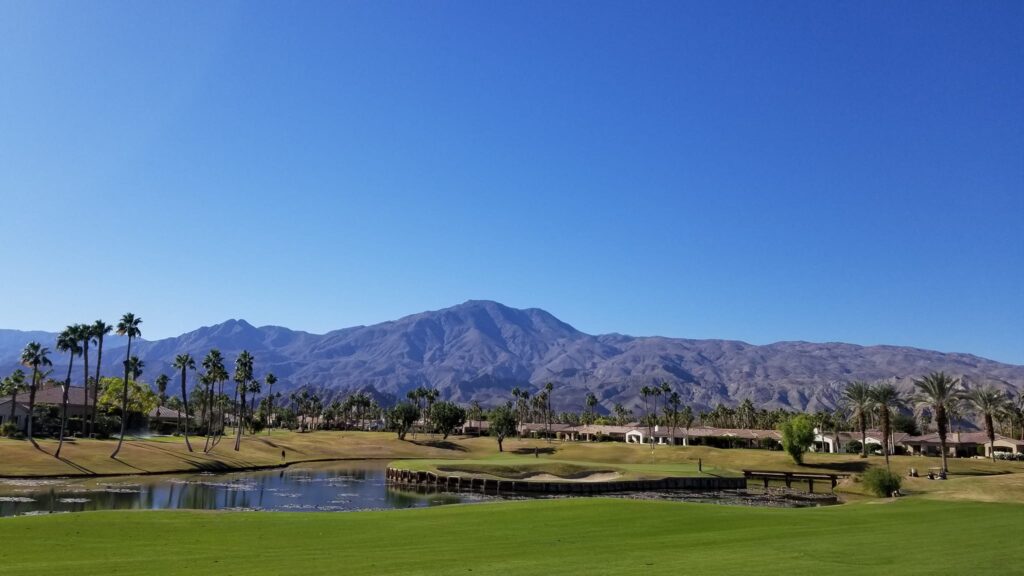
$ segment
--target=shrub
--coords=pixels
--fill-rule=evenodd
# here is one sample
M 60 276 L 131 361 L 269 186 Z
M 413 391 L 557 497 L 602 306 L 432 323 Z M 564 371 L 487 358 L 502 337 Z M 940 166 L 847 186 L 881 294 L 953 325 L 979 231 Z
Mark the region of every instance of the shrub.
M 18 433 L 18 429 L 16 425 L 12 422 L 6 422 L 0 426 L 0 435 L 10 438 L 12 438 Z
M 811 418 L 805 414 L 799 414 L 790 418 L 781 424 L 780 428 L 783 449 L 790 455 L 797 464 L 802 464 L 804 454 L 812 444 L 815 436 L 814 429 L 814 424 Z
M 881 497 L 889 497 L 901 488 L 901 478 L 897 475 L 884 468 L 870 468 L 863 476 L 863 482 L 869 491 L 874 494 Z
M 862 443 L 858 440 L 852 440 L 848 442 L 846 449 L 848 453 L 857 453 L 861 452 L 862 448 Z

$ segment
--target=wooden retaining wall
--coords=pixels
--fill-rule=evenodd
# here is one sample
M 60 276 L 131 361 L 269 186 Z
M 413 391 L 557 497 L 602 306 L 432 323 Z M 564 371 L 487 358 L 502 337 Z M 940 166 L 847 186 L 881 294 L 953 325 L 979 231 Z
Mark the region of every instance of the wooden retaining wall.
M 595 482 L 510 480 L 485 478 L 470 476 L 444 475 L 426 471 L 416 471 L 387 467 L 386 472 L 386 481 L 390 484 L 449 490 L 464 490 L 501 493 L 506 492 L 558 493 L 563 494 L 593 494 L 613 492 L 633 492 L 667 490 L 726 490 L 745 489 L 748 485 L 745 477 L 674 477 L 655 480 L 618 480 Z

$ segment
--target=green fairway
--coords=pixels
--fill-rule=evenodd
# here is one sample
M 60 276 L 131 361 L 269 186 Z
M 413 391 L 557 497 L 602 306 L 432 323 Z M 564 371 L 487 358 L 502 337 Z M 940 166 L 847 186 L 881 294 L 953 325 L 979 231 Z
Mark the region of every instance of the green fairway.
M 1024 565 L 1024 548 L 1018 544 L 1024 525 L 1024 506 L 1011 504 L 957 503 L 911 500 L 809 509 L 766 509 L 711 505 L 600 499 L 571 499 L 454 506 L 420 510 L 334 514 L 302 513 L 104 512 L 0 519 L 0 566 L 8 574 L 332 574 L 473 574 L 477 575 L 716 574 L 1006 574 Z

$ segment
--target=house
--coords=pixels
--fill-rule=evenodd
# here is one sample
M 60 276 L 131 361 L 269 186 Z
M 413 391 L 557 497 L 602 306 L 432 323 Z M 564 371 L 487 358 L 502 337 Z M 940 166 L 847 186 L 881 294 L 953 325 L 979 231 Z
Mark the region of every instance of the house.
M 579 426 L 569 427 L 563 433 L 564 438 L 570 440 L 599 441 L 605 439 L 616 441 L 626 441 L 626 434 L 636 427 L 638 423 L 633 423 L 625 426 L 588 424 Z
M 93 402 L 93 398 L 90 394 L 88 407 L 85 403 L 85 388 L 72 386 L 68 390 L 68 404 L 67 413 L 69 418 L 82 418 L 87 414 Z M 43 385 L 36 391 L 35 402 L 36 406 L 45 406 L 60 407 L 63 403 L 63 387 L 59 385 Z M 18 395 L 14 410 L 14 423 L 20 431 L 27 432 L 27 428 L 29 409 L 29 392 L 23 392 Z M 149 419 L 156 422 L 176 422 L 180 414 L 176 410 L 163 406 L 152 409 L 148 415 Z M 11 397 L 7 396 L 0 400 L 0 425 L 10 421 L 11 415 Z M 179 417 L 185 417 L 182 412 Z M 160 416 L 156 417 L 159 409 Z
M 655 426 L 652 430 L 645 427 L 634 427 L 627 432 L 626 443 L 650 443 L 652 438 L 654 443 L 672 445 L 706 445 L 719 447 L 760 448 L 768 444 L 773 445 L 781 442 L 781 435 L 776 430 L 742 429 L 735 429 L 704 427 L 698 427 L 687 429 L 678 427 L 673 430 L 660 426 Z
M 1004 452 L 1016 455 L 1024 453 L 1024 440 L 1019 440 L 996 434 L 994 445 L 990 445 L 987 433 L 983 432 L 953 432 L 946 435 L 947 456 L 960 457 L 968 457 L 983 454 L 987 457 L 992 457 L 993 447 L 995 452 Z M 909 436 L 902 440 L 902 444 L 907 450 L 909 454 L 936 456 L 941 455 L 941 446 L 937 433 L 918 436 Z
M 880 430 L 870 429 L 866 431 L 866 438 L 858 431 L 825 431 L 815 428 L 814 450 L 829 453 L 841 453 L 856 452 L 860 450 L 849 450 L 850 442 L 870 444 L 884 445 L 882 440 L 883 435 Z M 890 454 L 894 454 L 897 448 L 903 447 L 902 442 L 911 435 L 901 432 L 893 431 L 891 435 Z

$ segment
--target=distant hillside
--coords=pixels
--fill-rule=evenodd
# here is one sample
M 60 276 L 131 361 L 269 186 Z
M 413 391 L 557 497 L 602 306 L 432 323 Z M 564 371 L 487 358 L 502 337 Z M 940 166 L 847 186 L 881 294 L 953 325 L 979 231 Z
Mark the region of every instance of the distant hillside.
M 159 373 L 173 374 L 171 364 L 176 354 L 187 351 L 200 358 L 211 348 L 219 348 L 230 363 L 243 348 L 255 355 L 258 375 L 272 370 L 279 378 L 280 391 L 308 384 L 329 392 L 372 388 L 385 398 L 399 397 L 419 385 L 438 387 L 442 396 L 465 402 L 475 399 L 489 405 L 508 398 L 510 388 L 556 382 L 555 408 L 579 410 L 588 391 L 595 393 L 606 411 L 618 402 L 637 408 L 639 387 L 667 380 L 697 409 L 721 403 L 733 404 L 749 397 L 758 407 L 812 409 L 834 407 L 843 384 L 852 379 L 875 380 L 896 377 L 898 385 L 909 389 L 911 380 L 935 369 L 966 377 L 972 383 L 991 382 L 1006 388 L 1024 389 L 1024 366 L 1009 365 L 966 354 L 944 353 L 898 346 L 861 346 L 839 343 L 780 342 L 760 347 L 736 341 L 633 337 L 614 334 L 594 336 L 583 333 L 540 309 L 513 309 L 491 301 L 471 301 L 450 308 L 417 314 L 381 324 L 348 328 L 318 335 L 271 326 L 254 327 L 243 320 L 232 320 L 164 340 L 139 342 L 134 348 L 147 365 L 143 379 L 150 382 Z M 5 374 L 16 366 L 17 354 L 27 340 L 48 338 L 52 349 L 53 334 L 0 331 L 0 369 Z M 104 356 L 104 373 L 118 374 L 123 351 L 110 344 Z M 55 365 L 66 361 L 54 355 Z

